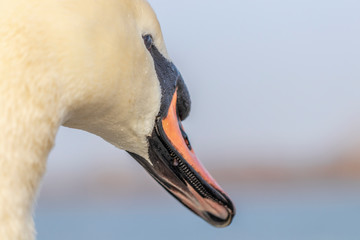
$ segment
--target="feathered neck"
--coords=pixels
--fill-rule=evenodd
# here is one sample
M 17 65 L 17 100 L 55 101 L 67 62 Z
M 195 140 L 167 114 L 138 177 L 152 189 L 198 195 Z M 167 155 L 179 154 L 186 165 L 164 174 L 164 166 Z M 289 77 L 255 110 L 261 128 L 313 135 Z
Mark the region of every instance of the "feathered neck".
M 13 79 L 0 80 L 0 152 L 0 239 L 33 239 L 34 233 L 34 226 L 32 218 L 32 208 L 38 186 L 46 167 L 46 160 L 49 152 L 52 148 L 55 136 L 61 120 L 61 116 L 56 99 L 57 98 L 46 93 L 46 88 L 35 85 L 37 84 L 29 85 L 26 81 L 19 85 L 14 77 Z

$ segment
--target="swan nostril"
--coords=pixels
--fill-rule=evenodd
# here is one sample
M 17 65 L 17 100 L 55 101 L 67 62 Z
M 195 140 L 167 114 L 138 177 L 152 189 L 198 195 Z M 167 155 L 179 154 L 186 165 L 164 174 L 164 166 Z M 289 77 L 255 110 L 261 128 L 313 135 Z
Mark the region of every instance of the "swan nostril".
M 186 138 L 188 137 L 184 138 L 185 142 L 187 145 L 187 146 L 189 149 L 190 151 L 192 148 L 188 138 Z
M 183 129 L 181 125 L 180 124 L 180 129 L 184 140 L 189 150 L 191 151 L 192 149 L 190 142 L 187 135 Z

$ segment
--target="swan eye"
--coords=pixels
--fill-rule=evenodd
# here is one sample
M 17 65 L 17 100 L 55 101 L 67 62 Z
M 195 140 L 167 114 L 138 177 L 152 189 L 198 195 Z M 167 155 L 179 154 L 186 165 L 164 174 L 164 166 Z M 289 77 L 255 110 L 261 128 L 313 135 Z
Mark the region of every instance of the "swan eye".
M 153 39 L 152 35 L 148 34 L 143 36 L 144 43 L 147 49 L 150 50 L 151 46 L 152 48 L 153 43 Z

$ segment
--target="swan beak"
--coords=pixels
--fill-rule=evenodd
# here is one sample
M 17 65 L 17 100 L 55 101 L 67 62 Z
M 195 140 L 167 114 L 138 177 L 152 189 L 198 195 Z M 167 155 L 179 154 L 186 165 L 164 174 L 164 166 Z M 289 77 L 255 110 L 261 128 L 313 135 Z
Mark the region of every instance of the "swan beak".
M 224 227 L 230 225 L 235 213 L 235 209 L 230 199 L 206 170 L 198 160 L 190 143 L 176 111 L 177 91 L 175 91 L 169 108 L 166 116 L 162 118 L 160 116 L 156 121 L 153 133 L 149 140 L 149 154 L 150 162 L 135 154 L 130 153 L 155 179 L 159 183 L 171 194 L 192 211 L 199 216 L 212 225 L 218 227 Z

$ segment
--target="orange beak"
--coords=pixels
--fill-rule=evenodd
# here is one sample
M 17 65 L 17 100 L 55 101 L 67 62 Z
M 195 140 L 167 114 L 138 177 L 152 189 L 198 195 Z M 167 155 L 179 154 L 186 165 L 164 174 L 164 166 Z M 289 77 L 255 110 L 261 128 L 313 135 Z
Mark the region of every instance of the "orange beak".
M 235 213 L 235 209 L 230 199 L 206 170 L 198 160 L 191 146 L 177 113 L 177 89 L 176 89 L 168 109 L 165 116 L 156 118 L 154 130 L 152 134 L 149 138 L 149 159 L 146 160 L 137 154 L 130 153 L 149 173 L 152 177 L 170 193 L 188 208 L 196 214 L 212 225 L 218 227 L 224 227 L 230 225 Z
M 185 186 L 181 186 L 172 183 L 170 188 L 168 182 L 164 187 L 185 205 L 194 212 L 214 226 L 223 227 L 230 224 L 235 213 L 235 210 L 231 201 L 229 198 L 198 160 L 180 121 L 177 112 L 177 91 L 175 91 L 166 116 L 161 121 L 157 126 L 157 132 L 170 155 L 171 159 L 170 162 L 172 170 L 177 173 L 177 176 L 184 181 Z

